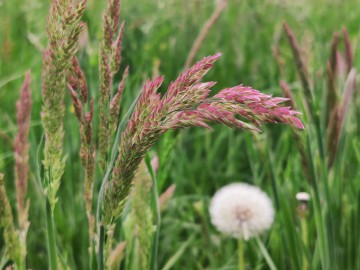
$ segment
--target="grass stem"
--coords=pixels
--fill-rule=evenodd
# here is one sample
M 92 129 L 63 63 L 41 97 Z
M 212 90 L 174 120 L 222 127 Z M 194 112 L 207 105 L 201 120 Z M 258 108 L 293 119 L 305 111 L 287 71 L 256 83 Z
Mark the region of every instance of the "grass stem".
M 301 218 L 301 228 L 302 238 L 305 249 L 307 248 L 308 243 L 307 239 L 308 235 L 307 230 L 307 223 L 305 219 L 306 218 Z M 308 269 L 308 262 L 305 251 L 304 253 L 303 251 L 303 256 L 302 260 L 303 262 L 302 269 L 304 270 Z
M 103 253 L 104 247 L 105 233 L 105 229 L 104 225 L 100 225 L 99 238 L 99 242 L 98 259 L 98 270 L 103 270 L 104 268 L 104 262 Z
M 256 241 L 260 250 L 266 261 L 268 265 L 271 270 L 277 270 L 277 269 L 271 257 L 263 243 L 257 235 L 256 240 Z
M 56 270 L 58 269 L 57 264 L 57 252 L 55 236 L 55 230 L 53 212 L 49 201 L 47 197 L 46 199 L 46 222 L 47 226 L 48 246 L 49 257 L 50 269 L 52 270 Z
M 145 158 L 145 161 L 148 169 L 151 176 L 153 185 L 152 188 L 153 198 L 155 203 L 156 219 L 156 228 L 155 235 L 154 244 L 152 252 L 152 262 L 151 266 L 154 270 L 158 269 L 157 260 L 158 262 L 157 256 L 158 258 L 159 242 L 160 231 L 161 221 L 161 214 L 160 210 L 159 199 L 157 181 L 155 174 L 151 165 L 150 155 L 148 153 Z

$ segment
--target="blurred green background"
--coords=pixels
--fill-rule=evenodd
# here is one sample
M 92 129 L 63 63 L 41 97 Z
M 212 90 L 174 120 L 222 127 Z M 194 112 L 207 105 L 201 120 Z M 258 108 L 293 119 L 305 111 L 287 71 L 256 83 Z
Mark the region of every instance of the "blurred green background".
M 229 0 L 227 6 L 209 32 L 196 55 L 196 60 L 217 52 L 224 53 L 213 69 L 206 77 L 206 81 L 217 81 L 214 92 L 226 87 L 243 84 L 276 96 L 281 96 L 280 79 L 286 80 L 294 95 L 305 127 L 300 136 L 305 148 L 312 175 L 307 178 L 290 126 L 270 124 L 262 128 L 262 133 L 257 134 L 215 126 L 213 130 L 189 129 L 165 135 L 153 149 L 160 157 L 160 166 L 158 177 L 160 193 L 174 182 L 177 191 L 163 214 L 159 257 L 161 269 L 237 269 L 236 241 L 220 235 L 210 223 L 207 209 L 210 198 L 217 189 L 231 182 L 240 181 L 258 185 L 270 195 L 276 208 L 276 219 L 271 230 L 261 236 L 278 269 L 360 269 L 360 142 L 360 98 L 356 88 L 350 100 L 335 162 L 331 169 L 327 165 L 328 153 L 325 148 L 329 140 L 324 122 L 324 102 L 327 94 L 326 63 L 329 58 L 333 33 L 346 27 L 355 53 L 354 67 L 359 69 L 359 57 L 355 50 L 359 42 L 360 4 L 358 0 L 251 0 Z M 43 198 L 40 186 L 35 177 L 36 153 L 41 139 L 42 129 L 40 121 L 42 50 L 46 45 L 46 18 L 50 3 L 42 0 L 0 0 L 0 131 L 13 139 L 16 133 L 16 104 L 25 71 L 30 69 L 32 74 L 31 84 L 33 103 L 31 133 L 29 196 L 31 200 L 27 264 L 30 269 L 47 269 L 47 257 Z M 115 78 L 115 86 L 120 80 L 122 71 L 129 65 L 130 75 L 126 85 L 122 109 L 126 110 L 144 81 L 157 73 L 166 75 L 162 91 L 182 71 L 190 49 L 200 30 L 220 1 L 198 0 L 189 1 L 177 0 L 121 0 L 121 19 L 126 21 L 121 72 Z M 59 193 L 59 201 L 55 210 L 58 238 L 58 247 L 72 269 L 87 269 L 87 224 L 82 193 L 83 183 L 83 171 L 78 157 L 79 143 L 78 125 L 72 109 L 70 98 L 67 94 L 64 151 L 69 156 Z M 82 36 L 78 56 L 86 74 L 91 95 L 96 101 L 99 95 L 98 78 L 98 51 L 101 34 L 101 20 L 106 1 L 89 0 L 84 18 L 88 31 Z M 304 95 L 290 48 L 282 27 L 285 20 L 293 30 L 302 50 L 311 80 L 314 99 L 314 115 L 310 116 L 305 113 L 303 103 L 309 97 Z M 15 205 L 13 153 L 8 143 L 0 136 L 0 171 L 4 172 L 10 201 Z M 269 269 L 254 240 L 250 240 L 245 247 L 245 256 L 248 269 Z M 296 192 L 307 191 L 313 196 L 309 204 L 309 213 L 303 220 L 306 225 L 305 234 L 297 210 Z M 344 80 L 338 79 L 337 91 L 340 101 L 344 88 Z M 274 56 L 274 47 L 279 50 L 282 68 Z M 98 181 L 95 187 L 96 193 L 99 187 Z

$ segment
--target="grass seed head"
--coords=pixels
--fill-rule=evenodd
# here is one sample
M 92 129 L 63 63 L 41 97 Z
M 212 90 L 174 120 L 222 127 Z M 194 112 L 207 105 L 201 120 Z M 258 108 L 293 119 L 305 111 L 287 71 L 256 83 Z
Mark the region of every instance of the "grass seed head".
M 242 85 L 224 89 L 214 96 L 209 98 L 210 88 L 216 83 L 212 82 L 199 83 L 204 75 L 212 68 L 214 63 L 221 55 L 220 53 L 204 58 L 187 70 L 180 74 L 178 78 L 170 84 L 166 93 L 162 97 L 157 91 L 163 83 L 164 78 L 160 77 L 146 83 L 143 88 L 142 93 L 131 117 L 123 133 L 119 146 L 119 154 L 113 172 L 112 179 L 108 184 L 105 193 L 105 202 L 104 207 L 106 220 L 111 220 L 121 213 L 130 190 L 131 182 L 138 167 L 146 152 L 166 131 L 188 127 L 202 127 L 209 128 L 208 123 L 213 122 L 235 128 L 254 130 L 263 123 L 280 122 L 288 124 L 298 128 L 303 128 L 301 121 L 296 117 L 299 113 L 290 109 L 290 107 L 284 107 L 279 104 L 287 98 L 274 98 L 259 91 Z

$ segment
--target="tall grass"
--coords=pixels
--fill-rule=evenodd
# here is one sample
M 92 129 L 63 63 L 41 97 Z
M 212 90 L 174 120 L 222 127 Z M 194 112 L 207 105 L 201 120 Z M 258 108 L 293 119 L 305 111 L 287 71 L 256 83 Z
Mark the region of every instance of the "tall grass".
M 328 136 L 326 99 L 328 86 L 327 75 L 327 62 L 331 55 L 331 42 L 334 31 L 341 33 L 342 26 L 346 26 L 354 51 L 359 41 L 358 25 L 359 15 L 354 7 L 357 1 L 312 1 L 304 0 L 301 4 L 290 1 L 230 1 L 201 46 L 196 58 L 221 50 L 225 54 L 217 66 L 217 72 L 211 72 L 206 76 L 210 80 L 219 81 L 218 90 L 227 85 L 242 83 L 281 96 L 280 80 L 285 80 L 294 97 L 297 109 L 303 112 L 306 129 L 296 141 L 291 130 L 283 126 L 271 125 L 260 134 L 256 134 L 214 127 L 213 131 L 191 129 L 166 135 L 152 148 L 159 154 L 160 166 L 157 174 L 159 194 L 172 184 L 176 183 L 176 192 L 162 213 L 158 260 L 160 269 L 237 269 L 236 242 L 220 235 L 210 224 L 207 209 L 210 197 L 221 186 L 234 181 L 247 182 L 261 186 L 273 198 L 277 213 L 273 228 L 262 239 L 278 269 L 328 269 L 360 269 L 359 249 L 360 199 L 360 158 L 359 95 L 356 89 L 349 101 L 336 156 L 329 168 Z M 7 136 L 0 136 L 0 171 L 5 173 L 6 186 L 12 207 L 16 205 L 13 167 L 15 160 L 5 137 L 14 138 L 16 133 L 16 102 L 25 69 L 31 68 L 33 108 L 30 135 L 30 175 L 28 192 L 31 203 L 29 211 L 30 226 L 27 239 L 27 267 L 34 269 L 47 269 L 47 254 L 46 239 L 45 223 L 42 217 L 45 211 L 40 186 L 36 179 L 36 163 L 43 158 L 37 156 L 42 134 L 40 125 L 41 95 L 40 91 L 41 57 L 40 49 L 46 47 L 45 20 L 49 7 L 47 2 L 35 0 L 24 1 L 0 1 L 0 131 Z M 152 76 L 154 68 L 159 63 L 159 72 L 165 75 L 165 84 L 182 70 L 188 53 L 202 26 L 214 10 L 213 1 L 135 1 L 123 0 L 122 5 L 122 17 L 126 22 L 122 71 L 130 64 L 130 74 L 124 92 L 122 113 L 129 106 L 144 79 Z M 83 174 L 78 156 L 80 145 L 77 120 L 74 116 L 71 100 L 69 96 L 65 98 L 64 151 L 68 159 L 59 193 L 59 200 L 54 212 L 60 256 L 73 269 L 89 269 L 87 218 L 82 194 Z M 89 93 L 97 103 L 99 96 L 96 90 L 99 84 L 97 77 L 99 39 L 101 30 L 101 11 L 105 5 L 104 1 L 90 1 L 84 17 L 88 27 L 89 39 L 79 53 L 79 60 L 88 79 Z M 313 114 L 307 114 L 304 103 L 310 98 L 303 91 L 289 44 L 282 27 L 283 21 L 287 21 L 300 45 L 312 84 Z M 244 248 L 247 269 L 267 269 L 256 242 L 251 240 Z M 307 216 L 300 217 L 297 210 L 299 203 L 294 197 L 299 190 L 311 193 Z M 339 102 L 345 90 L 346 77 L 337 79 L 336 89 Z M 305 172 L 297 144 L 301 140 L 310 174 Z M 273 54 L 272 47 L 278 48 L 281 67 Z M 359 57 L 355 50 L 354 67 L 359 68 Z M 116 240 L 123 237 L 123 231 L 115 231 Z M 121 77 L 115 75 L 114 86 L 120 82 Z M 343 51 L 345 45 L 340 41 L 338 50 Z M 95 182 L 95 190 L 99 189 L 100 182 Z M 95 133 L 99 124 L 95 121 Z M 1 237 L 0 250 L 4 243 Z

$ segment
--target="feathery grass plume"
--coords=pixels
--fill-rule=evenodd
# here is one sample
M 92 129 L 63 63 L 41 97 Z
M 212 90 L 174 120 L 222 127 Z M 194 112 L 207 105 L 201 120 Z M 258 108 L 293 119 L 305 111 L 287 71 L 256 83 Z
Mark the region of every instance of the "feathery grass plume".
M 22 256 L 22 249 L 19 236 L 19 232 L 15 229 L 13 216 L 11 210 L 8 198 L 6 192 L 4 180 L 4 175 L 0 173 L 0 229 L 3 228 L 4 230 L 5 252 L 5 257 L 7 260 L 11 260 L 15 262 L 16 269 L 25 269 L 24 259 Z
M 120 215 L 127 199 L 134 174 L 146 152 L 159 138 L 162 134 L 169 130 L 193 126 L 208 127 L 207 122 L 213 122 L 236 128 L 251 130 L 258 130 L 256 126 L 270 122 L 282 122 L 299 128 L 303 128 L 301 121 L 295 116 L 299 114 L 288 107 L 282 107 L 278 104 L 288 99 L 282 98 L 273 98 L 249 87 L 241 86 L 224 89 L 214 96 L 209 98 L 210 88 L 216 83 L 212 82 L 199 83 L 203 76 L 212 68 L 215 61 L 219 58 L 221 53 L 204 58 L 189 69 L 185 71 L 171 84 L 163 97 L 157 91 L 163 81 L 162 76 L 145 84 L 142 93 L 131 117 L 123 133 L 119 146 L 119 153 L 113 171 L 112 178 L 106 185 L 103 209 L 105 225 Z
M 62 155 L 62 149 L 64 133 L 63 126 L 64 110 L 64 97 L 66 89 L 66 73 L 72 63 L 72 59 L 77 50 L 77 46 L 78 38 L 84 25 L 79 21 L 85 9 L 87 1 L 83 0 L 78 1 L 72 0 L 54 0 L 51 6 L 48 18 L 47 25 L 48 44 L 43 56 L 42 93 L 43 102 L 42 115 L 42 121 L 45 133 L 44 165 L 45 169 L 43 185 L 49 200 L 52 208 L 54 208 L 56 201 L 56 195 L 65 166 L 65 160 Z
M 30 72 L 26 72 L 25 79 L 21 89 L 20 99 L 17 103 L 17 116 L 18 132 L 15 139 L 15 181 L 17 200 L 17 207 L 19 231 L 20 240 L 22 249 L 21 254 L 24 260 L 26 256 L 26 237 L 29 225 L 28 217 L 29 203 L 30 203 L 28 199 L 26 199 L 27 195 L 27 188 L 29 165 L 29 144 L 28 140 L 30 124 L 31 112 L 32 104 L 30 86 Z
M 124 85 L 128 70 L 125 71 L 122 81 L 119 86 L 117 93 L 112 98 L 112 87 L 114 75 L 118 72 L 121 62 L 122 39 L 124 31 L 124 23 L 122 23 L 119 29 L 120 5 L 120 0 L 108 0 L 106 9 L 103 16 L 103 36 L 100 48 L 99 55 L 100 100 L 99 103 L 100 112 L 99 135 L 99 157 L 100 167 L 104 170 L 107 164 L 109 156 L 111 134 L 113 134 L 116 128 L 118 119 L 117 118 L 120 110 L 119 105 L 121 98 Z
M 130 199 L 131 209 L 129 214 L 126 219 L 124 224 L 127 242 L 128 253 L 128 257 L 130 261 L 130 265 L 129 269 L 149 269 L 150 261 L 151 248 L 154 230 L 153 218 L 150 206 L 152 181 L 144 161 L 142 161 L 138 169 L 134 178 L 134 182 L 130 192 Z
M 85 76 L 76 57 L 73 58 L 72 66 L 68 73 L 68 88 L 73 104 L 76 116 L 79 122 L 81 146 L 80 151 L 80 159 L 85 171 L 84 184 L 84 192 L 86 211 L 89 227 L 89 233 L 90 245 L 89 250 L 92 254 L 92 246 L 95 224 L 95 219 L 92 213 L 92 209 L 93 187 L 95 171 L 95 147 L 93 141 L 93 124 L 92 124 L 94 112 L 94 103 L 92 99 L 88 100 L 88 89 Z M 86 106 L 89 102 L 89 108 L 86 112 Z

